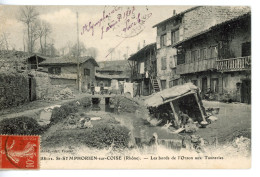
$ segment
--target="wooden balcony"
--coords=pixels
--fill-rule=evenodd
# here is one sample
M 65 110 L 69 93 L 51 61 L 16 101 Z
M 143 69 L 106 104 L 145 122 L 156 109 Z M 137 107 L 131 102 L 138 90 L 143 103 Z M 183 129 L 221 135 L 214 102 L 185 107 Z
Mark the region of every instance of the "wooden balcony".
M 215 58 L 211 58 L 213 59 L 206 59 L 197 61 L 190 63 L 186 63 L 178 65 L 177 66 L 177 74 L 185 74 L 199 72 L 209 70 L 216 69 L 216 61 L 217 59 Z
M 250 70 L 251 68 L 251 56 L 247 56 L 245 57 L 241 57 L 228 59 L 218 60 L 216 61 L 217 65 L 217 70 L 222 72 L 237 71 L 246 70 Z

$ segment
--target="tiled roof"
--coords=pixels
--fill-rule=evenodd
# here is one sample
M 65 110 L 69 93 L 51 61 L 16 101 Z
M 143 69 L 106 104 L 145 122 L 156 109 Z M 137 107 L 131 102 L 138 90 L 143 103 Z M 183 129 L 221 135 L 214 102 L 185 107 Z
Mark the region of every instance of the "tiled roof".
M 98 62 L 99 66 L 99 68 L 97 68 L 97 71 L 121 71 L 130 70 L 129 65 L 127 60 L 114 60 L 112 61 L 104 61 Z
M 55 65 L 73 65 L 77 64 L 77 58 L 75 57 L 64 56 L 60 57 L 50 58 L 45 61 L 44 61 L 38 65 L 41 65 L 39 66 Z M 83 57 L 79 57 L 79 63 L 81 64 L 89 60 L 91 60 L 95 65 L 97 67 L 99 66 L 94 58 L 89 56 L 85 56 Z
M 126 79 L 131 77 L 129 76 L 125 73 L 124 73 L 117 75 L 113 75 L 105 74 L 95 73 L 95 75 L 97 78 L 112 79 Z
M 142 53 L 148 51 L 146 50 L 152 49 L 156 47 L 156 43 L 152 43 L 148 45 L 147 45 L 138 51 L 130 57 L 129 56 L 128 60 L 134 60 L 138 59 L 137 56 Z

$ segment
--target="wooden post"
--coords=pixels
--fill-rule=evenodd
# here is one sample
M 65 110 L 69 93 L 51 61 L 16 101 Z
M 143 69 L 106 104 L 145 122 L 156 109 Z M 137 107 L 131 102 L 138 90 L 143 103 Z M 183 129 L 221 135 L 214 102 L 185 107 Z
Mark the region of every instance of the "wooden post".
M 198 97 L 196 92 L 194 95 L 196 99 L 198 105 L 202 116 L 203 121 L 206 121 L 206 119 L 203 111 Z
M 38 56 L 36 54 L 36 69 L 38 69 Z
M 173 105 L 172 101 L 171 100 L 170 105 L 172 110 L 177 123 L 177 127 L 178 129 L 180 125 L 179 124 L 179 119 L 178 114 L 177 114 Z

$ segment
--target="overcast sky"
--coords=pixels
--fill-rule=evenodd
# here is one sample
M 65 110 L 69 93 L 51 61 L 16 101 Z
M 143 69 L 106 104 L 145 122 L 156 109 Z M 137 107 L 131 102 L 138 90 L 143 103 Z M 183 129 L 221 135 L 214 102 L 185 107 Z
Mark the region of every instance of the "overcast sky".
M 127 52 L 127 45 L 129 49 L 128 55 L 137 51 L 138 43 L 140 43 L 143 47 L 143 41 L 148 44 L 156 41 L 156 28 L 152 28 L 153 25 L 172 16 L 174 8 L 178 14 L 179 13 L 193 6 L 136 6 L 133 11 L 133 6 L 125 6 L 115 9 L 115 7 L 109 6 L 110 7 L 102 6 L 36 6 L 36 8 L 39 13 L 39 18 L 46 21 L 52 25 L 52 32 L 51 37 L 54 41 L 55 47 L 59 49 L 66 45 L 68 41 L 76 42 L 77 38 L 77 25 L 76 12 L 79 12 L 79 40 L 84 43 L 86 47 L 93 47 L 97 48 L 99 52 L 96 60 L 101 61 L 110 59 L 109 53 L 108 49 L 117 47 L 113 57 L 114 59 L 118 59 L 119 51 L 122 59 L 123 54 Z M 18 20 L 20 6 L 0 6 L 0 19 L 1 23 L 0 32 L 6 32 L 10 33 L 9 44 L 17 50 L 23 50 L 23 32 L 26 28 L 26 26 Z M 86 31 L 82 34 L 84 24 L 97 23 L 103 16 L 104 9 L 106 15 L 110 12 L 109 18 L 102 21 L 94 29 L 94 33 L 92 36 L 92 29 L 88 32 Z M 118 21 L 118 14 L 124 15 L 123 14 L 131 9 L 128 24 L 126 25 L 126 20 L 122 20 L 106 32 L 109 23 L 111 25 Z M 125 27 L 129 27 L 133 22 L 137 22 L 139 13 L 140 13 L 140 17 L 143 21 L 143 24 L 132 25 L 132 27 L 125 31 L 123 31 Z M 104 32 L 102 37 L 102 26 Z

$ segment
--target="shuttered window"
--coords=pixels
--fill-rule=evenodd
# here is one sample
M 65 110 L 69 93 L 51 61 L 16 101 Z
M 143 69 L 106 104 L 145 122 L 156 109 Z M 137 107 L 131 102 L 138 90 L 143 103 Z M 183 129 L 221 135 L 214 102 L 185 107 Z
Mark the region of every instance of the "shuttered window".
M 167 68 L 166 57 L 162 57 L 164 58 L 161 58 L 161 70 L 166 70 Z
M 52 68 L 48 68 L 48 73 L 58 75 L 62 74 L 61 73 L 61 68 L 59 67 L 50 67 Z

